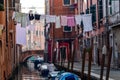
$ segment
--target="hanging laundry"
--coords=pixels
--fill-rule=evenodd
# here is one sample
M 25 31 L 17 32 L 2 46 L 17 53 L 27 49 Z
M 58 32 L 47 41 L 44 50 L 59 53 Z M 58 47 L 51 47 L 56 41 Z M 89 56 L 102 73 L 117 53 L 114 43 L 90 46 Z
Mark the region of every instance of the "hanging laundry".
M 50 27 L 50 24 L 47 24 L 46 28 L 46 32 L 48 32 Z
M 40 21 L 45 20 L 46 16 L 45 18 L 45 15 L 40 15 Z
M 28 29 L 26 30 L 34 31 L 35 27 L 35 25 L 33 24 L 28 25 L 26 28 Z
M 12 17 L 12 19 L 15 19 L 15 12 L 13 12 Z
M 67 25 L 73 27 L 71 26 L 75 26 L 75 20 L 73 16 L 71 17 L 67 17 Z
M 3 25 L 0 24 L 0 37 L 2 35 Z
M 30 21 L 34 19 L 34 15 L 31 13 L 29 13 L 29 19 Z
M 46 15 L 46 23 L 55 23 L 56 21 L 56 16 L 52 15 Z
M 56 18 L 56 26 L 54 27 L 59 28 L 61 27 L 60 22 L 60 17 L 58 15 Z
M 61 16 L 61 26 L 67 26 L 67 16 Z
M 77 25 L 81 25 L 82 17 L 82 15 L 75 15 L 76 26 Z
M 26 28 L 22 28 L 21 26 L 22 25 L 18 23 L 16 26 L 16 44 L 26 45 Z
M 29 18 L 29 14 L 26 14 L 26 18 L 27 26 L 31 24 Z
M 21 17 L 22 13 L 16 12 L 13 14 L 13 19 L 16 19 L 14 20 L 18 23 L 21 23 Z M 15 16 L 16 17 L 14 17 L 14 16 Z
M 35 20 L 40 20 L 40 15 L 39 14 L 35 14 Z
M 83 18 L 83 22 L 84 30 L 83 28 L 84 32 L 92 31 L 93 30 L 92 23 L 92 14 L 85 14 L 81 17 L 83 17 L 82 20 Z
M 23 13 L 21 16 L 21 27 L 26 27 L 27 25 L 27 14 Z

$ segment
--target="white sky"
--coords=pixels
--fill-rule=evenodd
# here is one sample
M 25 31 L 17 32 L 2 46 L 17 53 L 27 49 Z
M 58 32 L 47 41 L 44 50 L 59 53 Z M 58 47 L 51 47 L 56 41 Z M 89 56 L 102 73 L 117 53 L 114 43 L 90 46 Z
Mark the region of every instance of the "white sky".
M 22 11 L 22 12 L 26 13 L 30 12 L 28 11 L 32 9 L 28 9 L 31 7 L 36 7 L 36 9 L 34 9 L 38 12 L 37 13 L 41 14 L 45 14 L 45 0 L 20 0 Z

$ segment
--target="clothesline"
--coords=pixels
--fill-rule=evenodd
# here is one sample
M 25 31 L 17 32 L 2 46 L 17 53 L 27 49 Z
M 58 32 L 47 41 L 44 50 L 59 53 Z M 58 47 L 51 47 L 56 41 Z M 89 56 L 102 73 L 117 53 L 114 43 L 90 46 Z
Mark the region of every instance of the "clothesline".
M 15 11 L 12 18 L 16 21 L 16 22 L 21 23 L 22 27 L 24 26 L 24 27 L 28 25 L 29 23 L 30 25 L 30 21 L 35 20 L 41 20 L 39 21 L 44 20 L 47 22 L 45 23 L 54 23 L 57 25 L 54 27 L 59 28 L 62 26 L 75 27 L 77 25 L 81 25 L 81 21 L 83 21 L 84 29 L 83 28 L 84 32 L 92 31 L 93 30 L 92 23 L 92 14 L 88 14 L 76 15 L 70 15 L 72 16 L 64 15 L 59 16 L 53 15 L 43 15 L 28 13 L 30 14 L 20 13 L 16 12 L 15 14 Z

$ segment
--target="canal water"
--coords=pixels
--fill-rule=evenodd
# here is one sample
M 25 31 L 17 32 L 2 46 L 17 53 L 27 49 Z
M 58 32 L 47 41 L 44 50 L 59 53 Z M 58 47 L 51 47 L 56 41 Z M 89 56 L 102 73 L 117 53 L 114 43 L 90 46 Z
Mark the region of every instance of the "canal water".
M 48 80 L 48 79 L 41 76 L 40 77 L 40 72 L 39 71 L 34 69 L 34 63 L 28 63 L 27 65 L 23 64 L 19 66 L 21 67 L 19 67 L 17 72 L 19 73 L 16 73 L 12 79 L 9 80 Z

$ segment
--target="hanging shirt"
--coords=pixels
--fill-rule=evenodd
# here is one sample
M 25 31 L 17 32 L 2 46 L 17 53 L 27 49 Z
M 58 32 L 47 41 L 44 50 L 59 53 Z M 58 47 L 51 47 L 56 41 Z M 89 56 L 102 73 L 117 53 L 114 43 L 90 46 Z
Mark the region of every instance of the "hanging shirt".
M 54 27 L 59 28 L 61 27 L 60 22 L 60 17 L 58 15 L 56 18 L 56 26 Z
M 46 23 L 55 23 L 56 21 L 56 16 L 52 15 L 46 15 Z
M 13 12 L 12 17 L 12 19 L 15 19 L 15 12 Z
M 82 16 L 84 29 L 83 28 L 84 32 L 92 31 L 93 30 L 92 23 L 92 14 L 85 14 Z
M 26 28 L 22 28 L 21 25 L 22 24 L 17 24 L 16 27 L 16 44 L 26 45 Z
M 13 13 L 15 14 L 15 20 L 17 23 L 21 23 L 21 17 L 22 13 L 17 12 Z M 13 16 L 13 18 L 14 18 L 14 17 Z
M 35 14 L 35 20 L 40 20 L 40 15 L 39 14 Z
M 30 21 L 34 19 L 34 15 L 33 14 L 29 14 L 29 19 Z
M 82 17 L 81 15 L 75 15 L 76 26 L 77 25 L 81 25 Z
M 26 30 L 34 31 L 35 27 L 35 25 L 33 24 L 28 25 L 26 28 L 28 29 Z
M 71 17 L 67 17 L 67 25 L 73 27 L 71 26 L 75 26 L 75 20 L 73 16 Z
M 0 24 L 0 37 L 2 35 L 3 25 Z
M 46 32 L 48 32 L 50 27 L 50 24 L 47 24 L 46 28 Z
M 27 25 L 27 14 L 23 13 L 22 15 L 21 13 L 21 25 L 22 27 L 26 27 Z
M 41 15 L 40 17 L 40 21 L 45 20 L 45 15 Z
M 31 24 L 29 18 L 29 14 L 26 14 L 26 20 L 27 26 Z
M 67 26 L 67 16 L 61 16 L 61 26 Z

